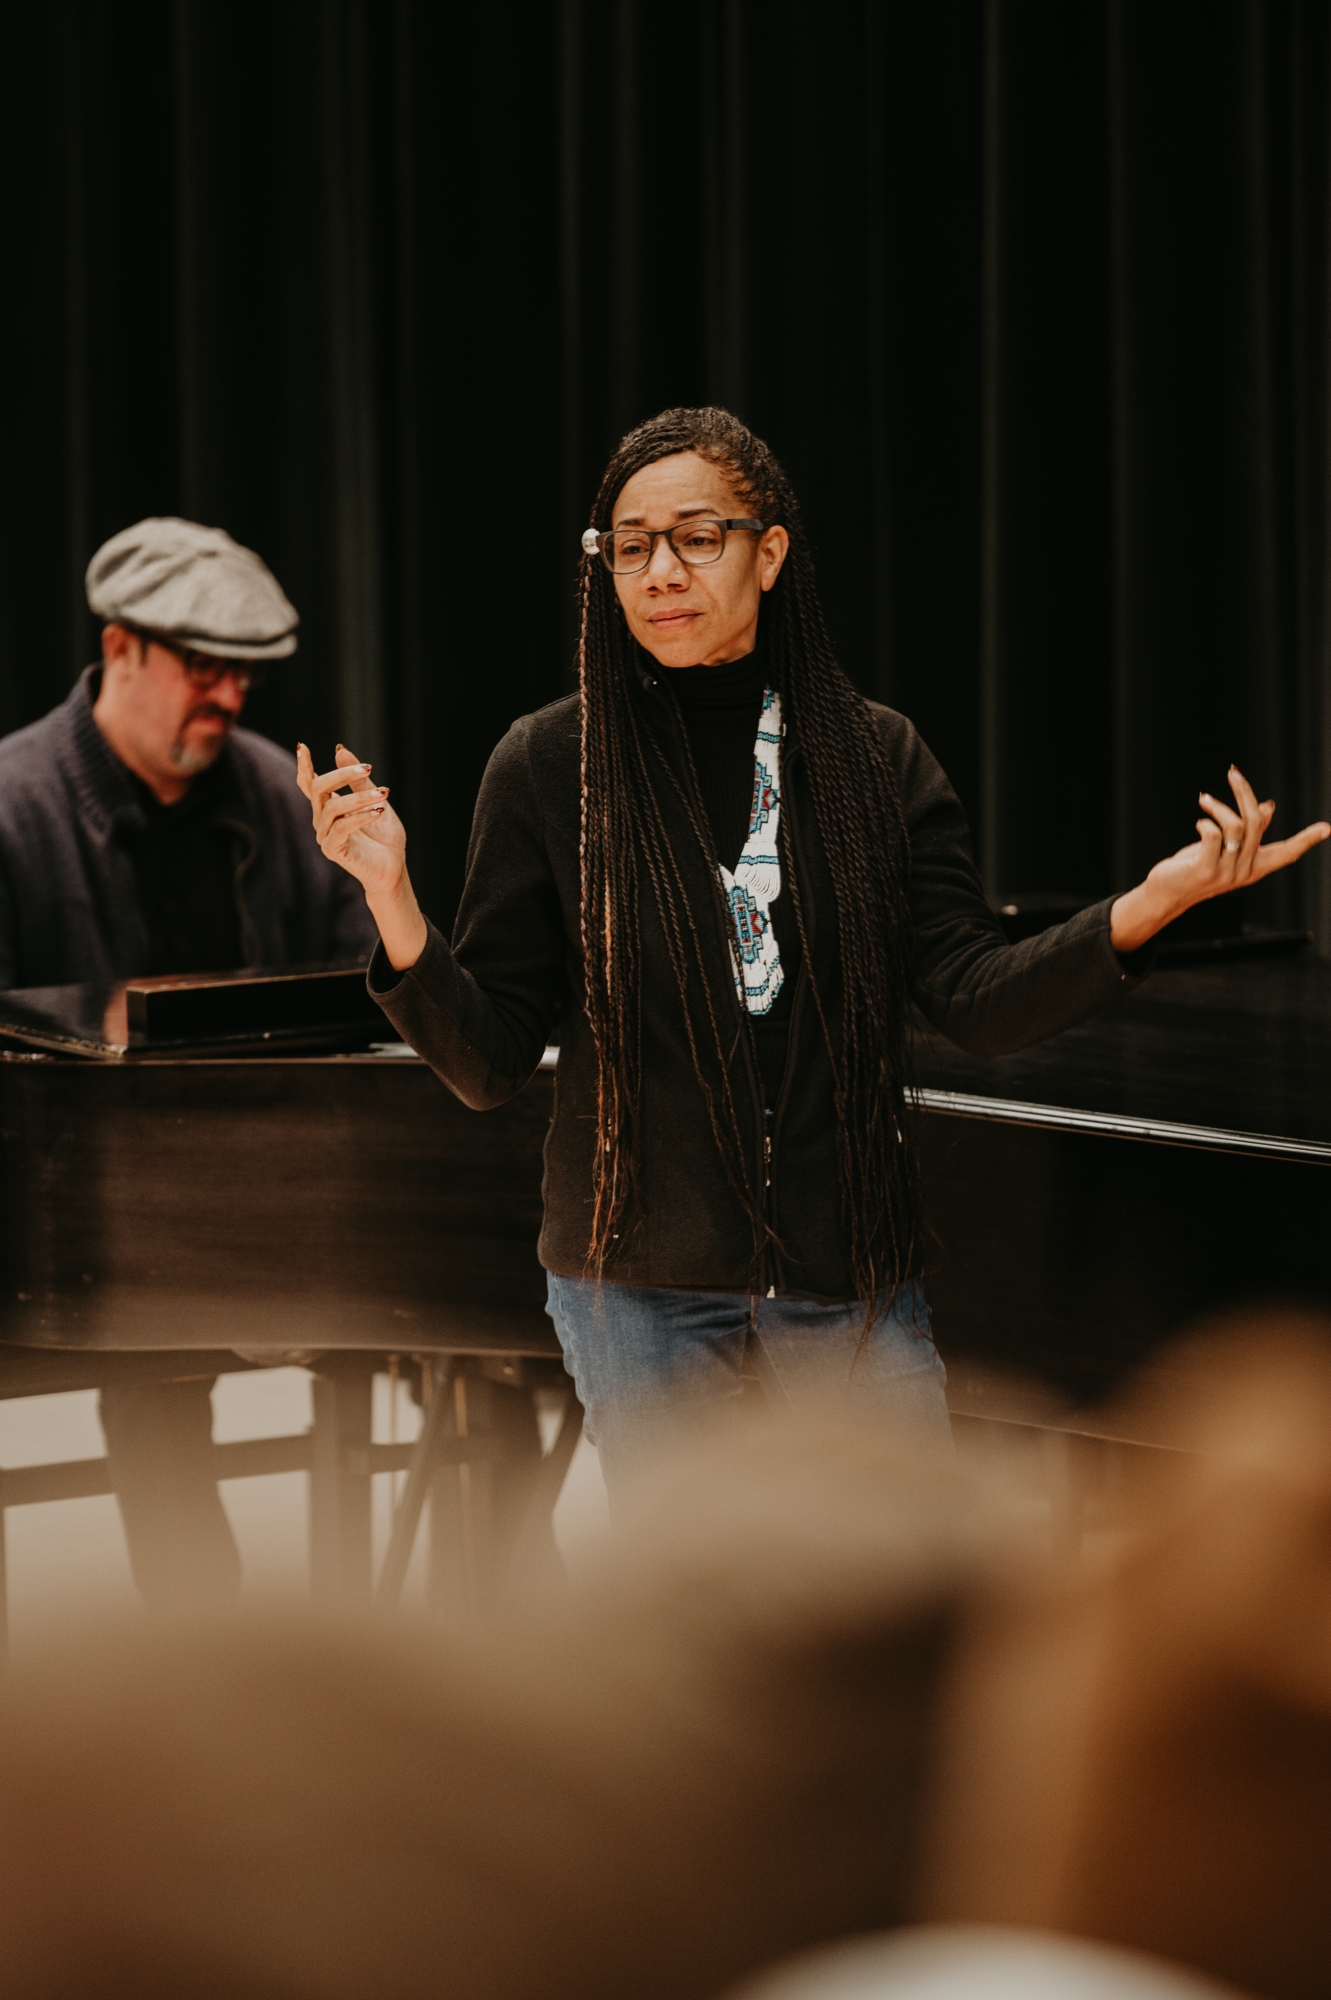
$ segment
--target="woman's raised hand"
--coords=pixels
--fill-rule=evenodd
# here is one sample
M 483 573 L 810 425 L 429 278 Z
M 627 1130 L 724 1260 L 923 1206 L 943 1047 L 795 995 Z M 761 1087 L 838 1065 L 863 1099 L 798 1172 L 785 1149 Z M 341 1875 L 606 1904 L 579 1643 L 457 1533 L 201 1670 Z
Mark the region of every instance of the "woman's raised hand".
M 1274 801 L 1258 802 L 1246 778 L 1232 765 L 1228 775 L 1237 810 L 1203 792 L 1199 800 L 1205 816 L 1196 823 L 1200 839 L 1155 865 L 1143 883 L 1114 902 L 1111 918 L 1111 941 L 1117 950 L 1137 950 L 1169 922 L 1193 905 L 1251 884 L 1285 867 L 1331 835 L 1331 824 L 1320 820 L 1287 839 L 1263 844 L 1275 811 Z
M 317 775 L 309 749 L 302 743 L 297 746 L 297 782 L 311 804 L 314 829 L 321 851 L 359 880 L 368 891 L 392 892 L 403 872 L 406 843 L 405 827 L 388 803 L 388 787 L 376 787 L 371 781 L 371 765 L 361 763 L 341 744 L 336 751 L 336 769 Z
M 405 861 L 406 829 L 388 801 L 388 788 L 371 783 L 371 765 L 360 763 L 348 748 L 338 745 L 334 770 L 317 774 L 307 745 L 297 747 L 297 782 L 311 805 L 314 831 L 322 852 L 361 883 L 391 963 L 400 970 L 415 964 L 429 935 L 410 884 Z

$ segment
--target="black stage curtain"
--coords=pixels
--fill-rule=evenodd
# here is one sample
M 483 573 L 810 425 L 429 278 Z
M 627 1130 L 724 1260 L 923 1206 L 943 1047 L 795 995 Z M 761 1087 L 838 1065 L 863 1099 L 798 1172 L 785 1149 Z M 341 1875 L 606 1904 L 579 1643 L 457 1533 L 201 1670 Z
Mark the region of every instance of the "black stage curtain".
M 340 735 L 396 783 L 427 903 L 445 922 L 457 893 L 474 791 L 487 754 L 511 719 L 570 687 L 577 540 L 603 459 L 623 428 L 670 402 L 725 401 L 773 441 L 803 492 L 840 655 L 861 686 L 912 714 L 963 794 L 992 889 L 1107 892 L 1191 836 L 1197 789 L 1221 790 L 1231 757 L 1278 800 L 1284 829 L 1331 810 L 1331 704 L 1327 691 L 1329 93 L 1331 18 L 1324 0 L 940 0 L 926 6 L 722 0 L 674 14 L 630 0 L 461 9 L 413 0 L 53 0 L 3 13 L 5 230 L 2 727 L 15 728 L 58 700 L 94 648 L 81 571 L 99 540 L 146 512 L 180 512 L 223 526 L 264 553 L 303 614 L 301 653 L 253 703 L 256 725 L 327 755 Z M 1253 921 L 1314 924 L 1331 945 L 1331 869 L 1323 856 L 1248 899 Z

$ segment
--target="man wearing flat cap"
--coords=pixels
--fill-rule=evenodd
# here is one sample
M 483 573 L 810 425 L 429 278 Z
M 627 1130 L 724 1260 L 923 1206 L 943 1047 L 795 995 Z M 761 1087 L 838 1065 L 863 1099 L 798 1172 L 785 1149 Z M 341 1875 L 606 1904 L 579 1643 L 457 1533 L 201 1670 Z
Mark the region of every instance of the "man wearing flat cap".
M 263 561 L 220 530 L 172 518 L 148 518 L 114 536 L 93 555 L 86 578 L 89 607 L 104 620 L 101 662 L 87 668 L 66 700 L 46 717 L 0 741 L 0 987 L 31 987 L 367 957 L 377 935 L 357 884 L 322 857 L 309 838 L 308 811 L 294 781 L 294 758 L 270 741 L 238 727 L 247 694 L 266 666 L 295 652 L 298 616 Z M 104 1388 L 100 1414 L 136 1579 L 149 1603 L 164 1605 L 231 1592 L 239 1582 L 239 1558 L 210 1468 L 210 1380 Z

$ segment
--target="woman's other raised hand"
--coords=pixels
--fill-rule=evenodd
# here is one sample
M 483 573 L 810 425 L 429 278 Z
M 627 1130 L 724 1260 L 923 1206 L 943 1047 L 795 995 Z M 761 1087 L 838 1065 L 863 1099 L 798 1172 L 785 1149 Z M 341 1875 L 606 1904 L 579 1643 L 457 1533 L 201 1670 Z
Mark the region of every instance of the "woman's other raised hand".
M 1237 767 L 1231 766 L 1228 775 L 1237 810 L 1204 792 L 1198 797 L 1204 816 L 1196 823 L 1200 839 L 1155 865 L 1141 885 L 1115 900 L 1111 915 L 1111 942 L 1120 952 L 1137 950 L 1172 920 L 1196 904 L 1251 884 L 1289 865 L 1331 835 L 1331 825 L 1322 820 L 1285 839 L 1263 844 L 1274 814 L 1274 801 L 1258 802 L 1251 786 Z
M 344 745 L 337 746 L 335 769 L 317 774 L 307 745 L 297 746 L 297 782 L 311 805 L 314 830 L 321 851 L 361 883 L 392 966 L 403 970 L 417 962 L 428 934 L 406 870 L 406 829 L 389 802 L 388 787 L 373 785 L 370 764 L 360 762 Z

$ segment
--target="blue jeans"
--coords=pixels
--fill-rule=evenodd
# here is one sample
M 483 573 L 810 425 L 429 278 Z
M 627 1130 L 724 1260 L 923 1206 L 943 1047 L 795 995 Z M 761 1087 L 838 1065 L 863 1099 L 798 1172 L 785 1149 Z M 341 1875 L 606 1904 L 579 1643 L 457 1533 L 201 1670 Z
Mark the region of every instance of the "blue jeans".
M 788 1406 L 845 1393 L 852 1408 L 875 1408 L 933 1442 L 951 1439 L 944 1393 L 945 1370 L 931 1338 L 927 1304 L 918 1285 L 905 1286 L 890 1310 L 877 1317 L 862 1348 L 863 1308 L 728 1292 L 638 1287 L 613 1283 L 596 1284 L 548 1273 L 547 1312 L 552 1319 L 612 1496 L 644 1454 L 740 1396 L 746 1354 L 769 1399 Z

